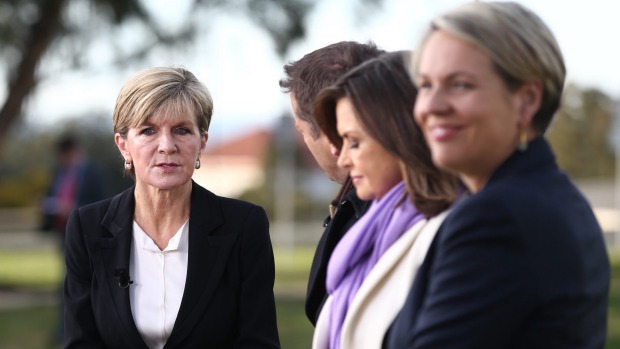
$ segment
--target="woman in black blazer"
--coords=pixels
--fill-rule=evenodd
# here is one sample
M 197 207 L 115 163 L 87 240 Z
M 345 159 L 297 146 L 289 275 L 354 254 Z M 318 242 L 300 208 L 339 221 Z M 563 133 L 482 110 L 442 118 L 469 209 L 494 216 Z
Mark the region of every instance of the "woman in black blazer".
M 274 263 L 267 218 L 263 209 L 250 203 L 216 196 L 191 180 L 194 169 L 200 167 L 200 153 L 204 150 L 208 136 L 207 132 L 212 112 L 212 101 L 207 89 L 187 70 L 180 68 L 151 68 L 136 74 L 125 83 L 118 97 L 113 119 L 116 143 L 125 161 L 125 168 L 135 179 L 135 185 L 112 198 L 82 207 L 72 213 L 67 226 L 65 297 L 65 348 L 279 348 L 273 291 Z
M 472 2 L 436 18 L 419 46 L 411 67 L 412 74 L 419 91 L 414 110 L 416 120 L 424 131 L 435 164 L 459 175 L 469 192 L 452 210 L 439 230 L 402 309 L 391 328 L 384 343 L 386 348 L 514 348 L 603 348 L 605 340 L 607 303 L 610 274 L 608 258 L 601 230 L 587 201 L 564 173 L 558 169 L 552 150 L 543 135 L 560 103 L 565 76 L 565 69 L 561 52 L 552 34 L 539 17 L 519 4 L 508 2 Z

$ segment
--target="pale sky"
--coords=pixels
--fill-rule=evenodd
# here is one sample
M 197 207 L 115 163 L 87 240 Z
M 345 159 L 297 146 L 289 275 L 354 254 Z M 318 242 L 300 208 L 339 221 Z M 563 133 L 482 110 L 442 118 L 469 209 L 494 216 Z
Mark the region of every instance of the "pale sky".
M 320 0 L 309 17 L 308 38 L 293 45 L 286 57 L 277 57 L 269 38 L 252 24 L 226 14 L 208 17 L 208 32 L 196 47 L 184 52 L 156 51 L 142 66 L 121 72 L 104 71 L 86 74 L 65 74 L 49 79 L 42 83 L 26 109 L 27 121 L 42 124 L 56 123 L 67 117 L 98 111 L 111 115 L 117 94 L 126 78 L 137 70 L 151 66 L 183 65 L 194 73 L 209 89 L 214 100 L 215 109 L 210 136 L 215 142 L 258 126 L 268 126 L 278 117 L 289 110 L 288 97 L 279 90 L 278 81 L 283 76 L 282 65 L 288 61 L 301 58 L 304 54 L 337 41 L 350 40 L 364 42 L 371 40 L 385 50 L 413 49 L 417 39 L 430 20 L 439 13 L 464 2 L 463 0 L 385 0 L 382 7 L 360 17 L 355 16 L 356 8 L 348 1 Z M 620 100 L 620 24 L 620 2 L 609 0 L 567 1 L 549 0 L 519 0 L 542 17 L 557 37 L 567 65 L 569 81 L 584 87 L 598 87 L 615 99 Z M 151 0 L 150 5 L 172 25 L 180 24 L 188 11 L 181 0 Z M 92 56 L 105 62 L 105 56 L 94 52 Z M 128 45 L 132 35 L 127 35 Z

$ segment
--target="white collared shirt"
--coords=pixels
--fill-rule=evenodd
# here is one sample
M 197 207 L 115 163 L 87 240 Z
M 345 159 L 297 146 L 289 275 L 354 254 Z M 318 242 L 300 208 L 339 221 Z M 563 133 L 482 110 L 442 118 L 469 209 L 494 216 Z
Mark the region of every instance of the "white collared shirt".
M 129 287 L 131 310 L 137 328 L 147 346 L 152 349 L 161 349 L 165 345 L 174 325 L 183 295 L 186 279 L 188 259 L 188 243 L 189 225 L 187 220 L 170 240 L 167 247 L 162 251 L 134 220 L 133 227 L 133 242 L 130 257 L 130 277 L 133 282 Z

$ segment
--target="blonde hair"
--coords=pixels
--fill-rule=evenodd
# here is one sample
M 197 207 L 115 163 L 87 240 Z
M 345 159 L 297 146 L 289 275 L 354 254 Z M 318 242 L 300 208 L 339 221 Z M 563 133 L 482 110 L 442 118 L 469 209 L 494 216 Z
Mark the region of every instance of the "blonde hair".
M 540 108 L 533 118 L 533 126 L 536 131 L 544 133 L 559 106 L 564 85 L 566 71 L 562 53 L 552 32 L 536 14 L 519 4 L 512 2 L 476 2 L 465 4 L 434 19 L 421 41 L 411 62 L 410 71 L 415 81 L 421 52 L 427 40 L 434 32 L 442 30 L 464 41 L 477 47 L 487 54 L 493 63 L 494 67 L 508 88 L 513 91 L 527 82 L 539 79 L 544 85 L 543 94 Z
M 206 87 L 189 71 L 181 67 L 156 67 L 143 70 L 130 77 L 124 84 L 117 98 L 113 116 L 113 128 L 115 133 L 118 133 L 125 138 L 129 129 L 143 125 L 154 113 L 163 112 L 164 117 L 181 114 L 186 114 L 194 117 L 201 135 L 207 134 L 213 111 L 213 101 Z

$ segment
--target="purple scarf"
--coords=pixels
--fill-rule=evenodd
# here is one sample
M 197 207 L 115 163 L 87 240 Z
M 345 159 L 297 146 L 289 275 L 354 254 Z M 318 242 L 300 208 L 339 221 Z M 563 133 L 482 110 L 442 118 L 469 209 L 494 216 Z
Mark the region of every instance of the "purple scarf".
M 412 204 L 407 196 L 399 207 L 395 207 L 405 194 L 405 182 L 400 182 L 379 200 L 373 201 L 369 209 L 347 232 L 335 248 L 328 265 L 326 287 L 332 298 L 331 310 L 329 316 L 329 335 L 330 349 L 339 349 L 341 329 L 349 306 L 363 281 L 386 250 L 409 228 L 425 217 Z

